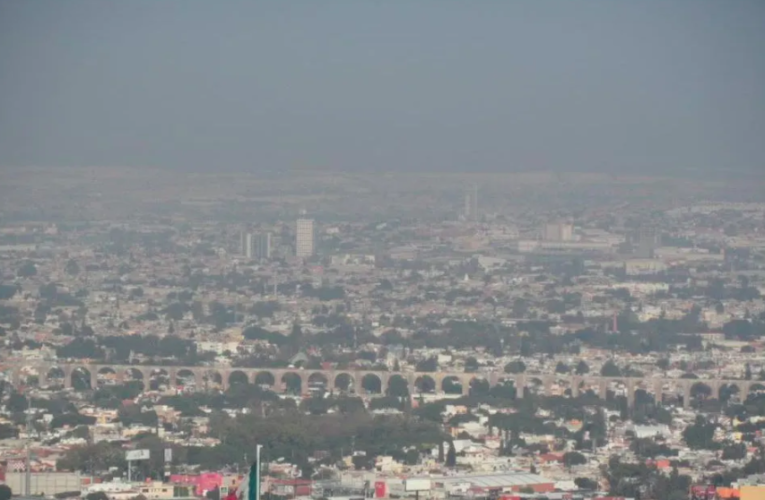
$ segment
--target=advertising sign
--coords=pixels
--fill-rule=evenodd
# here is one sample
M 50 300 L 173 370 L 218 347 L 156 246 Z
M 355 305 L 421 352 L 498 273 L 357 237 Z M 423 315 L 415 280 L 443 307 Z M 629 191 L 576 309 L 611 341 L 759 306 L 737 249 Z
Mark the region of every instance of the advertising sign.
M 126 461 L 148 460 L 150 457 L 150 450 L 146 449 L 140 449 L 138 450 L 130 450 L 126 452 Z
M 404 482 L 405 491 L 410 492 L 423 491 L 427 491 L 431 489 L 431 483 L 430 479 L 406 479 Z

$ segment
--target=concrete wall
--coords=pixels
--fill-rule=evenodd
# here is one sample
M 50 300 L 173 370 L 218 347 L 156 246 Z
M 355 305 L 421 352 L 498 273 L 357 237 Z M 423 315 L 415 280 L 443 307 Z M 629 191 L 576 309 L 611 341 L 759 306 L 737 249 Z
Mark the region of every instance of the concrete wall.
M 44 493 L 47 496 L 65 492 L 81 491 L 82 487 L 82 476 L 78 473 L 52 473 L 35 473 L 31 474 L 30 485 L 30 493 L 33 495 L 40 495 Z M 25 472 L 7 472 L 5 481 L 15 495 L 23 495 L 25 492 Z

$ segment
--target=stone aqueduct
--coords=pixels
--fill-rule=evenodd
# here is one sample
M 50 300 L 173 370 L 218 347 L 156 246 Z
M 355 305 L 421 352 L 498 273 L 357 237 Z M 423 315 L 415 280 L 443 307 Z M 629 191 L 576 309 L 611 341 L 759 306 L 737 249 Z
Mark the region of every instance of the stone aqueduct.
M 301 392 L 307 395 L 311 383 L 321 382 L 328 388 L 343 387 L 357 394 L 373 393 L 364 390 L 364 380 L 372 376 L 381 393 L 385 393 L 394 377 L 400 377 L 414 394 L 420 381 L 429 379 L 434 390 L 443 390 L 447 378 L 459 384 L 463 395 L 468 394 L 475 381 L 484 380 L 492 387 L 512 381 L 519 399 L 531 388 L 550 395 L 554 385 L 567 387 L 572 396 L 577 396 L 582 390 L 593 389 L 601 398 L 605 398 L 608 390 L 615 384 L 625 393 L 630 406 L 634 403 L 635 391 L 641 389 L 656 396 L 671 393 L 682 395 L 685 407 L 690 404 L 692 389 L 697 384 L 708 386 L 710 398 L 719 398 L 721 388 L 725 386 L 737 389 L 744 398 L 754 389 L 765 388 L 765 382 L 735 379 L 699 379 L 656 377 L 608 377 L 596 375 L 505 373 L 425 372 L 397 372 L 350 370 L 274 369 L 240 368 L 225 366 L 162 366 L 75 363 L 71 364 L 21 364 L 7 367 L 6 372 L 15 387 L 23 385 L 23 377 L 36 373 L 39 386 L 46 386 L 57 373 L 60 380 L 62 373 L 64 388 L 71 388 L 77 373 L 92 389 L 99 386 L 99 377 L 105 375 L 120 383 L 130 380 L 142 381 L 145 388 L 150 380 L 161 373 L 173 387 L 178 386 L 179 380 L 193 380 L 195 389 L 213 384 L 225 390 L 233 383 L 269 384 L 276 392 L 286 391 L 288 377 L 299 379 Z

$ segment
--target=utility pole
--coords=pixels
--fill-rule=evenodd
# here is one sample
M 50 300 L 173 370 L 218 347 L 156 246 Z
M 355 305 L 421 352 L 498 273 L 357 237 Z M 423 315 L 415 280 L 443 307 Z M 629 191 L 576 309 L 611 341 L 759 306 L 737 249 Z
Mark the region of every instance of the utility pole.
M 260 500 L 261 488 L 261 455 L 262 445 L 257 444 L 256 447 L 255 470 L 254 471 L 256 475 L 254 483 L 255 488 L 255 492 L 250 491 L 250 497 L 255 500 Z
M 28 395 L 27 400 L 28 402 L 26 420 L 26 431 L 27 435 L 26 440 L 26 452 L 25 483 L 24 492 L 27 497 L 31 496 L 31 431 L 32 427 L 31 416 L 31 397 Z

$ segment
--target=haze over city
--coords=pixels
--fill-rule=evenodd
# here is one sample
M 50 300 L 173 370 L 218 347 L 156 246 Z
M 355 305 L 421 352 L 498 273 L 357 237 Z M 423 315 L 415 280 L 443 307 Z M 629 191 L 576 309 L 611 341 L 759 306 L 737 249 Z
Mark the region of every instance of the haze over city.
M 0 2 L 0 500 L 763 500 L 765 492 L 765 1 L 337 1 L 6 1 Z
M 360 171 L 629 171 L 763 170 L 765 115 L 765 57 L 765 6 L 761 1 L 519 2 L 469 2 L 439 1 L 395 2 L 309 1 L 267 2 L 137 1 L 113 3 L 80 0 L 71 2 L 2 2 L 0 17 L 0 164 L 13 166 L 94 165 L 156 167 L 207 171 L 308 169 Z

